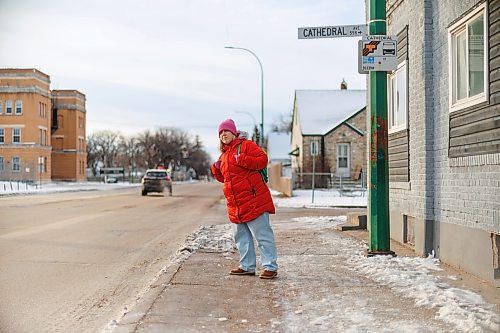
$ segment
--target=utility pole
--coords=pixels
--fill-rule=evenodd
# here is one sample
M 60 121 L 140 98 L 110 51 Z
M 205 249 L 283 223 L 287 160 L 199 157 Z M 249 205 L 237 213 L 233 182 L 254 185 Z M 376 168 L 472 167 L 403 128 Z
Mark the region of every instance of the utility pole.
M 387 71 L 369 71 L 369 78 L 370 143 L 369 152 L 369 172 L 370 177 L 369 188 L 369 200 L 370 238 L 370 247 L 367 255 L 396 255 L 390 249 L 389 197 L 388 164 L 388 127 L 387 114 L 388 110 L 387 103 Z M 370 0 L 369 5 L 369 19 L 368 23 L 369 35 L 386 35 L 386 0 Z

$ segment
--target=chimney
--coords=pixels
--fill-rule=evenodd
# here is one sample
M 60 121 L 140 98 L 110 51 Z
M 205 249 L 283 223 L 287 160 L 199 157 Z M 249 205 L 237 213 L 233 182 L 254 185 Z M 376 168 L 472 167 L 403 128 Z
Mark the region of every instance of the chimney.
M 347 82 L 345 82 L 344 78 L 340 85 L 340 89 L 343 90 L 347 90 Z

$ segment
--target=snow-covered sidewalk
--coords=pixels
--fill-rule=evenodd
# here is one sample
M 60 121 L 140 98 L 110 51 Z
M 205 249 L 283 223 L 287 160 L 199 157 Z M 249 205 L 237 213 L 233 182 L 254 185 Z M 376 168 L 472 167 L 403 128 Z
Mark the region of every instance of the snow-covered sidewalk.
M 469 290 L 453 287 L 449 283 L 454 277 L 439 278 L 431 273 L 441 270 L 439 260 L 433 258 L 376 256 L 368 258 L 363 254 L 367 247 L 363 242 L 333 231 L 335 226 L 346 222 L 346 216 L 312 216 L 273 221 L 280 254 L 279 260 L 280 270 L 279 278 L 276 283 L 282 316 L 271 320 L 270 326 L 274 332 L 488 332 L 498 332 L 500 328 L 499 313 L 495 306 L 487 303 L 481 296 Z M 199 250 L 222 253 L 224 258 L 235 257 L 230 225 L 201 226 L 181 247 L 173 261 L 182 262 Z

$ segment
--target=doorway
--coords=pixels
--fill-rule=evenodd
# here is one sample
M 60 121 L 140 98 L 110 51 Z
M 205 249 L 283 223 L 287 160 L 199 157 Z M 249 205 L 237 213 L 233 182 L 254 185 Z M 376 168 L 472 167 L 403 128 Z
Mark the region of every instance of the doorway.
M 337 144 L 337 176 L 340 177 L 350 177 L 350 148 L 349 144 L 345 143 L 341 143 Z

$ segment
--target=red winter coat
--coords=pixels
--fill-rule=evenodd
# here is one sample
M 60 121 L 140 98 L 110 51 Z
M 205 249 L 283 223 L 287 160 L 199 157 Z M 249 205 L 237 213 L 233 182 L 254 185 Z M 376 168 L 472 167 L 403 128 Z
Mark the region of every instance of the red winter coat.
M 219 169 L 212 165 L 211 171 L 217 180 L 223 183 L 223 191 L 227 201 L 227 210 L 230 221 L 234 223 L 239 223 L 251 221 L 263 214 L 264 212 L 275 213 L 275 209 L 268 186 L 263 180 L 258 170 L 267 167 L 268 159 L 266 153 L 256 144 L 249 140 L 237 138 L 228 145 L 224 147 L 224 151 L 219 159 L 221 163 Z M 241 142 L 240 154 L 236 158 L 238 148 Z

